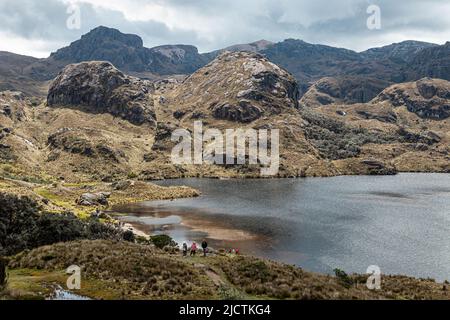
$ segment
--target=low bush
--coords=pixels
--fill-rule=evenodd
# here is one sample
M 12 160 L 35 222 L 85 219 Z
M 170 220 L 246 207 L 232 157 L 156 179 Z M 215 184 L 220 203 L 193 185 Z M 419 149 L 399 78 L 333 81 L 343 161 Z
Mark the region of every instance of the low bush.
M 354 281 L 349 277 L 345 271 L 338 269 L 334 269 L 335 276 L 336 276 L 340 284 L 347 288 L 350 288 L 354 283 Z
M 128 230 L 123 233 L 123 240 L 134 243 L 136 239 L 135 240 L 135 236 L 134 233 L 130 230 Z
M 79 219 L 72 213 L 52 214 L 54 213 L 41 212 L 36 202 L 26 197 L 19 197 L 12 195 L 0 193 L 0 255 L 14 255 L 26 249 L 30 249 L 45 245 L 61 242 L 65 242 L 83 239 L 122 239 L 122 232 L 118 227 L 101 223 L 94 219 L 83 221 Z
M 170 246 L 168 247 L 173 247 L 177 246 L 177 244 L 170 236 L 166 235 L 156 235 L 151 237 L 150 236 L 150 240 L 157 248 L 162 249 L 165 247 Z
M 399 137 L 378 132 L 372 132 L 366 129 L 353 127 L 349 126 L 342 121 L 336 120 L 314 112 L 310 110 L 302 110 L 302 116 L 307 122 L 305 129 L 305 136 L 311 144 L 315 146 L 320 152 L 322 156 L 328 159 L 333 160 L 343 159 L 357 157 L 361 152 L 361 147 L 367 143 L 384 144 L 399 140 Z

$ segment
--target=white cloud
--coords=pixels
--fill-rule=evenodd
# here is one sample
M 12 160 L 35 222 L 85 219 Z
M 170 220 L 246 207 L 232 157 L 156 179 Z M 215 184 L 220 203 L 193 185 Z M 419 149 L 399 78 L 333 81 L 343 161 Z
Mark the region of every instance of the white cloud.
M 40 39 L 30 39 L 16 36 L 9 33 L 0 31 L 0 51 L 7 51 L 31 56 L 39 58 L 44 58 L 48 57 L 49 53 L 52 49 L 56 47 L 60 47 L 64 45 L 62 42 L 51 42 Z
M 450 3 L 446 0 L 369 0 L 343 0 L 337 1 L 319 0 L 138 0 L 1 0 L 0 4 L 0 31 L 6 41 L 0 41 L 0 49 L 41 56 L 57 49 L 63 44 L 67 44 L 99 25 L 103 25 L 116 28 L 124 32 L 135 33 L 142 37 L 146 46 L 152 46 L 173 43 L 195 44 L 203 52 L 225 47 L 232 44 L 249 42 L 261 39 L 280 41 L 286 38 L 298 38 L 310 42 L 327 44 L 359 50 L 409 39 L 443 43 L 450 39 Z M 69 3 L 78 3 L 82 10 L 82 30 L 68 30 L 65 25 L 67 17 L 66 8 Z M 366 9 L 371 3 L 381 6 L 382 20 L 382 30 L 369 31 L 366 26 L 367 13 Z

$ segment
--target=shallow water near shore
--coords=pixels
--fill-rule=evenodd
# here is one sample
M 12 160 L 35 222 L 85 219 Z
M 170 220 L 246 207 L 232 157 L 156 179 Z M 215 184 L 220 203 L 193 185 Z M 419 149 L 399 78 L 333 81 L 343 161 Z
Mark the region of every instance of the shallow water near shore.
M 227 180 L 185 179 L 156 182 L 163 186 L 186 185 L 199 189 L 203 195 L 198 198 L 150 202 L 116 207 L 115 210 L 124 214 L 121 219 L 132 224 L 143 231 L 168 234 L 180 243 L 185 240 L 200 241 L 205 237 L 213 248 L 239 248 L 241 252 L 300 266 L 311 271 L 329 273 L 336 267 L 349 272 L 365 273 L 369 266 L 377 264 L 385 274 L 401 274 L 426 278 L 430 277 L 442 281 L 450 278 L 450 174 L 401 174 L 396 176 L 349 176 L 329 178 L 286 179 L 266 180 Z

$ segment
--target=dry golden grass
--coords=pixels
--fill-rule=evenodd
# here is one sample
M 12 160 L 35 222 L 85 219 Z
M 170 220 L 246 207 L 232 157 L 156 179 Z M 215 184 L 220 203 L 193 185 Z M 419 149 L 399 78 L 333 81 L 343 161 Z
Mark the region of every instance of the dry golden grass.
M 337 277 L 312 273 L 292 266 L 245 256 L 213 255 L 207 258 L 183 258 L 176 251 L 171 253 L 146 245 L 141 245 L 124 242 L 96 241 L 80 241 L 43 247 L 19 254 L 10 261 L 11 273 L 25 269 L 52 274 L 60 272 L 73 264 L 81 266 L 83 281 L 87 280 L 84 294 L 99 299 L 238 299 L 248 298 L 271 299 L 305 299 L 312 300 L 335 299 L 435 299 L 450 300 L 449 285 L 436 283 L 432 280 L 416 279 L 403 276 L 382 276 L 382 290 L 367 290 L 366 283 L 367 275 L 349 275 L 351 285 L 346 285 Z M 49 282 L 62 282 L 49 276 Z
M 191 265 L 185 263 L 149 246 L 133 244 L 126 242 L 92 241 L 82 241 L 78 242 L 58 244 L 39 248 L 28 253 L 19 254 L 10 263 L 11 269 L 33 269 L 51 271 L 64 270 L 73 264 L 82 267 L 82 276 L 91 281 L 102 281 L 106 290 L 93 298 L 103 298 L 113 292 L 127 299 L 207 299 L 213 294 L 214 288 L 213 282 Z

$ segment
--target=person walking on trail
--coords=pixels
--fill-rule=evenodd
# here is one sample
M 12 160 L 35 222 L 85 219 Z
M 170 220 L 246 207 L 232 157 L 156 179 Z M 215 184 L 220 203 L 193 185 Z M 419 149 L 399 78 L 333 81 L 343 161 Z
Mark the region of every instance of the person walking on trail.
M 190 256 L 195 256 L 196 254 L 197 249 L 197 245 L 194 241 L 191 247 L 190 254 Z
M 183 242 L 182 248 L 183 254 L 183 256 L 187 257 L 188 247 L 186 242 Z
M 202 243 L 203 255 L 205 257 L 206 257 L 208 250 L 208 244 L 205 239 L 204 239 Z

